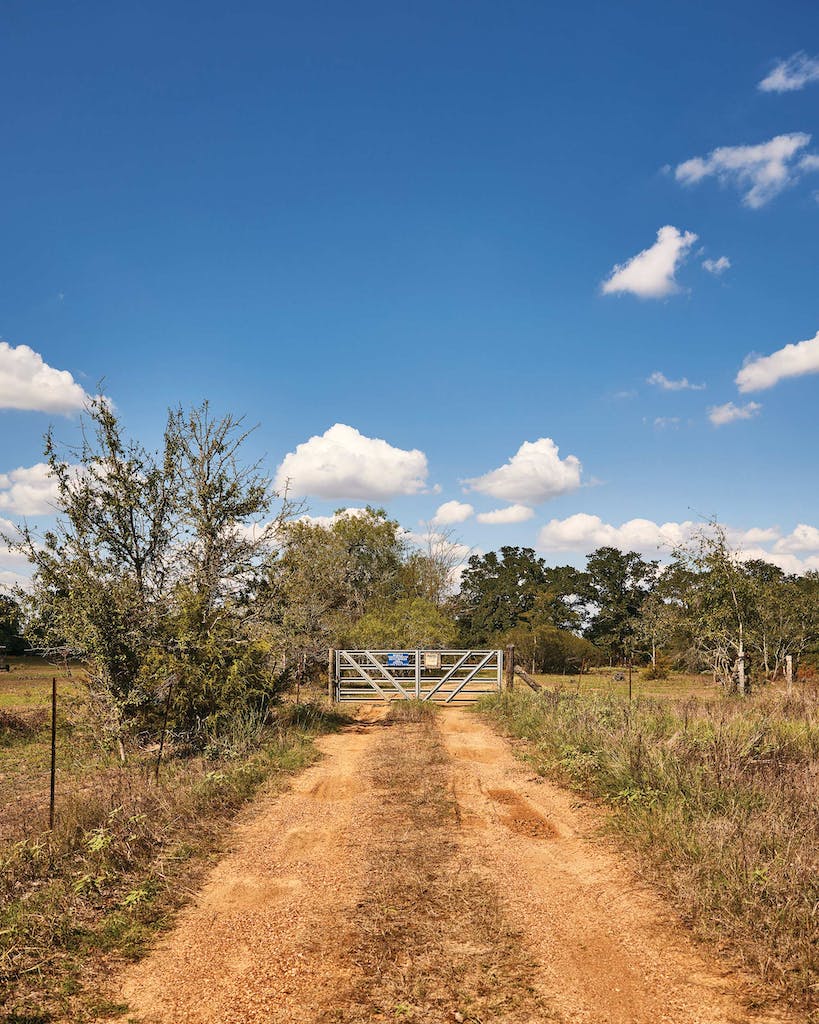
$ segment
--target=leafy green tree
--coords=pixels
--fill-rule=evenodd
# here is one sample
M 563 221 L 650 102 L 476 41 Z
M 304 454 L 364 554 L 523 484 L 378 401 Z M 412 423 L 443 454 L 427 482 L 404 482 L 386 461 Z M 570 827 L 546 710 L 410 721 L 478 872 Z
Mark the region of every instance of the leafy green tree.
M 460 599 L 461 607 L 460 618 L 464 642 L 470 645 L 486 643 L 492 638 L 510 630 L 523 620 L 551 624 L 561 628 L 570 628 L 579 623 L 578 602 L 579 580 L 575 570 L 568 567 L 549 569 L 543 560 L 530 548 L 503 546 L 499 552 L 471 556 L 462 577 Z
M 521 623 L 502 635 L 498 641 L 501 646 L 514 645 L 516 662 L 527 667 L 533 673 L 577 673 L 587 666 L 601 664 L 605 654 L 587 640 L 569 631 L 547 624 L 532 625 Z
M 725 529 L 714 520 L 694 534 L 689 544 L 683 546 L 675 553 L 678 560 L 687 571 L 689 583 L 686 612 L 693 648 L 700 660 L 712 670 L 715 681 L 719 681 L 727 691 L 735 689 L 740 695 L 745 695 L 748 646 L 758 615 L 758 585 L 728 541 Z
M 57 487 L 58 524 L 41 539 L 25 524 L 19 527 L 20 539 L 11 544 L 26 554 L 35 568 L 31 593 L 21 596 L 32 610 L 31 619 L 40 646 L 65 649 L 84 662 L 97 697 L 108 704 L 108 715 L 124 756 L 122 741 L 128 722 L 144 699 L 137 686 L 145 658 L 152 646 L 166 638 L 166 624 L 175 569 L 174 547 L 177 537 L 175 455 L 171 433 L 166 431 L 162 453 L 157 456 L 126 436 L 110 402 L 98 397 L 88 405 L 80 449 L 59 450 L 50 431 L 46 438 L 45 454 Z
M 8 654 L 22 654 L 26 646 L 23 634 L 23 618 L 21 605 L 16 599 L 9 595 L 0 594 L 0 646 L 5 647 Z
M 285 525 L 280 532 L 281 549 L 267 567 L 267 580 L 260 602 L 265 608 L 276 646 L 284 652 L 285 669 L 304 664 L 317 668 L 324 666 L 328 647 L 341 646 L 351 629 L 369 610 L 389 607 L 404 595 L 404 561 L 408 548 L 399 524 L 387 518 L 384 509 L 368 508 L 362 512 L 338 511 L 328 525 L 301 519 Z
M 637 625 L 643 603 L 656 582 L 658 563 L 645 561 L 637 552 L 623 552 L 613 547 L 605 546 L 599 548 L 587 557 L 584 596 L 593 609 L 591 620 L 585 632 L 586 637 L 597 646 L 608 651 L 612 659 L 625 660 L 634 650 Z
M 453 619 L 430 601 L 417 598 L 402 598 L 390 605 L 370 610 L 349 630 L 348 641 L 351 646 L 367 649 L 388 648 L 408 649 L 425 648 L 444 648 L 453 646 L 457 636 L 457 626 Z

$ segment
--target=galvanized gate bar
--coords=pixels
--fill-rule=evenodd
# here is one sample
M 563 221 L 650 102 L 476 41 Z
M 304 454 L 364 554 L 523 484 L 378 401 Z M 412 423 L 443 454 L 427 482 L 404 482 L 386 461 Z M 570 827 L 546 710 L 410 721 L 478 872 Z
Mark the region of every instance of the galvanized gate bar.
M 429 700 L 441 686 L 442 687 L 473 653 L 472 651 L 467 651 L 459 660 L 433 688 L 433 689 L 428 692 L 423 699 Z
M 338 652 L 339 656 L 344 658 L 348 662 L 350 667 L 354 668 L 358 672 L 359 676 L 381 695 L 384 700 L 390 699 L 371 676 L 364 673 L 360 665 L 351 658 L 347 652 L 342 650 Z M 341 679 L 340 665 L 336 672 L 337 680 L 337 691 L 340 691 Z M 338 699 L 340 699 L 340 693 Z
M 394 687 L 400 691 L 406 699 L 410 699 L 409 695 L 399 683 L 397 679 L 389 674 L 381 663 L 376 660 L 368 650 L 365 653 L 368 659 Z M 416 678 L 417 676 L 417 667 L 416 669 Z
M 473 668 L 472 670 L 459 685 L 459 686 L 448 695 L 445 702 L 449 703 L 479 671 L 483 669 L 488 662 L 497 652 L 491 650 L 477 667 Z
M 335 654 L 333 688 L 335 699 L 346 702 L 375 701 L 412 698 L 446 704 L 471 702 L 488 692 L 496 692 L 501 689 L 504 653 L 500 650 L 392 650 L 337 650 Z

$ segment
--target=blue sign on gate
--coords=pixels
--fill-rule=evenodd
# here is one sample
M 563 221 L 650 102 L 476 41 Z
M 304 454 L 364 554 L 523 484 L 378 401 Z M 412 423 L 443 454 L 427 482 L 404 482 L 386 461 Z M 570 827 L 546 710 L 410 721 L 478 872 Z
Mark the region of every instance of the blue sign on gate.
M 405 652 L 399 652 L 395 653 L 387 653 L 387 667 L 409 667 L 409 654 Z

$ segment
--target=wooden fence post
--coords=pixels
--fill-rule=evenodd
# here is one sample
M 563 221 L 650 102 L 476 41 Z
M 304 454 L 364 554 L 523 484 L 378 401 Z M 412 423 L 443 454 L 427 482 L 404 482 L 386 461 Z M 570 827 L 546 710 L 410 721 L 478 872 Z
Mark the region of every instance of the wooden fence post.
M 514 686 L 515 649 L 514 645 L 508 645 L 505 650 L 505 659 L 504 668 L 505 684 L 504 689 L 508 691 L 513 691 Z
M 790 654 L 785 656 L 785 671 L 787 691 L 792 691 L 793 683 L 793 658 Z
M 329 649 L 328 668 L 328 697 L 331 703 L 335 703 L 335 649 Z

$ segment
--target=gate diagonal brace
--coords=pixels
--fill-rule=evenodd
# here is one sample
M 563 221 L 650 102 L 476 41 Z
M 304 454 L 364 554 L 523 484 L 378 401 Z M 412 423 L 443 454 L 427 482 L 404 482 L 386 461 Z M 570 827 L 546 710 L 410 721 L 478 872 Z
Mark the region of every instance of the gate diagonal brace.
M 491 650 L 484 658 L 461 682 L 447 697 L 445 703 L 449 703 L 464 687 L 476 674 L 484 668 L 492 657 L 496 656 L 497 652 Z
M 375 681 L 373 678 L 365 673 L 360 665 L 349 656 L 346 651 L 339 651 L 339 654 L 345 659 L 349 666 L 356 670 L 360 678 L 370 685 L 370 687 L 378 692 L 385 701 L 389 700 L 388 696 Z M 341 680 L 339 676 L 339 688 L 341 688 Z
M 436 693 L 438 689 L 444 685 L 472 654 L 472 651 L 467 651 L 446 673 L 436 684 L 432 689 L 422 696 L 422 700 L 428 700 Z
M 367 657 L 374 667 L 378 669 L 388 682 L 390 682 L 406 699 L 410 699 L 409 695 L 395 678 L 387 672 L 383 665 L 373 657 L 369 651 L 365 651 Z

